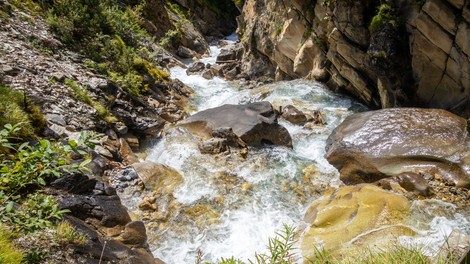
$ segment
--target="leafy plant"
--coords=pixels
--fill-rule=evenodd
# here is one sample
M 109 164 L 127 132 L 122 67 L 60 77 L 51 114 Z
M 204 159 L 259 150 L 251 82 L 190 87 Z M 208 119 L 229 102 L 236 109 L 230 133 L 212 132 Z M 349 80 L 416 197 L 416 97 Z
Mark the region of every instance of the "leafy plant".
M 30 264 L 37 264 L 44 263 L 42 262 L 46 259 L 47 253 L 47 252 L 34 248 L 32 248 L 23 255 L 23 259 L 21 263 Z
M 66 211 L 58 209 L 58 205 L 53 198 L 38 191 L 49 179 L 59 177 L 65 172 L 73 170 L 85 170 L 85 166 L 91 161 L 88 158 L 79 164 L 71 164 L 69 157 L 71 153 L 82 155 L 86 153 L 80 149 L 80 144 L 71 139 L 68 145 L 54 143 L 44 139 L 31 146 L 30 142 L 18 143 L 11 142 L 11 135 L 20 129 L 21 123 L 13 126 L 8 123 L 0 132 L 0 218 L 2 223 L 7 223 L 18 231 L 27 232 L 32 232 L 36 230 L 51 226 L 53 222 L 60 220 Z M 88 138 L 85 133 L 82 133 L 82 138 L 79 143 L 84 145 Z
M 369 30 L 370 32 L 374 32 L 385 23 L 388 23 L 394 26 L 398 26 L 398 19 L 393 13 L 392 7 L 388 4 L 386 3 L 382 3 L 384 4 L 379 5 L 377 14 L 373 17 L 369 26 Z
M 50 196 L 40 193 L 35 193 L 33 194 L 29 194 L 25 199 L 21 199 L 18 197 L 9 197 L 20 202 L 18 203 L 11 201 L 6 204 L 6 206 L 0 206 L 1 220 L 2 222 L 14 227 L 15 231 L 19 231 L 25 233 L 32 232 L 52 226 L 54 222 L 62 219 L 62 215 L 69 210 L 59 210 L 58 205 L 52 196 Z M 1 191 L 0 194 L 0 198 L 4 202 L 5 196 Z
M 295 256 L 291 252 L 293 248 L 295 242 L 294 238 L 295 234 L 294 228 L 284 224 L 284 228 L 282 232 L 277 232 L 275 238 L 269 238 L 268 242 L 268 246 L 269 254 L 255 254 L 256 263 L 262 264 L 267 263 L 286 264 L 294 262 Z M 251 264 L 255 262 L 250 261 Z
M 255 254 L 255 260 L 249 260 L 249 264 L 288 264 L 295 263 L 296 259 L 294 254 L 291 252 L 294 248 L 295 240 L 295 230 L 292 226 L 284 225 L 282 231 L 276 233 L 275 237 L 269 238 L 268 245 L 268 253 L 262 254 Z M 228 258 L 223 258 L 216 264 L 244 264 L 243 261 L 234 257 Z M 198 251 L 197 264 L 201 263 L 202 259 L 202 252 Z

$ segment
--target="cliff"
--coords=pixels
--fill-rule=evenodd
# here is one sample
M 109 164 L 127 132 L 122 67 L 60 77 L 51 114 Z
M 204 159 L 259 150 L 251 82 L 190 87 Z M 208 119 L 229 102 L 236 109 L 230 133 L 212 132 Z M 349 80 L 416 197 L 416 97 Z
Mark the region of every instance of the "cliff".
M 266 73 L 277 80 L 304 77 L 326 82 L 329 87 L 349 92 L 366 104 L 375 108 L 384 108 L 398 106 L 414 106 L 444 108 L 466 116 L 470 111 L 470 2 L 465 0 L 387 1 L 297 0 L 293 1 L 273 0 L 247 0 L 238 19 L 239 27 L 238 32 L 246 50 L 243 60 L 243 69 L 250 79 L 259 77 Z

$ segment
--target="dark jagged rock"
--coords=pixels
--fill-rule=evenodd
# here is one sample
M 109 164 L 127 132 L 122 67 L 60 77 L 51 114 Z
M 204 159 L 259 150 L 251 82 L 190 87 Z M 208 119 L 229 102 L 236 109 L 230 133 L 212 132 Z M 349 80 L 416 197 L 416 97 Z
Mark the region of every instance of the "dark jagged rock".
M 149 253 L 147 249 L 141 247 L 135 248 L 131 248 L 128 244 L 115 240 L 111 240 L 103 238 L 100 233 L 93 229 L 82 220 L 71 216 L 67 216 L 66 220 L 70 223 L 81 233 L 85 234 L 90 239 L 83 245 L 70 245 L 66 247 L 72 249 L 67 251 L 66 252 L 67 263 L 91 263 L 98 264 L 100 261 L 110 263 L 132 263 L 153 264 L 160 263 L 159 260 L 153 258 L 153 256 Z M 128 224 L 134 225 L 135 221 Z M 71 260 L 75 262 L 67 262 Z
M 189 75 L 201 73 L 206 67 L 204 63 L 200 62 L 196 62 L 187 69 L 186 72 Z
M 269 102 L 260 102 L 243 105 L 225 105 L 200 112 L 179 123 L 179 125 L 187 128 L 194 132 L 210 138 L 214 130 L 221 128 L 231 128 L 234 134 L 249 145 L 255 146 L 259 146 L 264 143 L 292 147 L 292 140 L 287 130 L 276 122 L 278 117 Z
M 397 175 L 403 172 L 419 172 L 425 174 L 439 174 L 450 183 L 460 187 L 470 188 L 470 138 L 466 120 L 444 110 L 405 108 L 401 109 L 388 109 L 354 114 L 350 116 L 336 128 L 327 140 L 326 153 L 326 159 L 340 171 L 342 181 L 348 184 L 354 184 L 364 182 L 373 182 L 386 177 Z

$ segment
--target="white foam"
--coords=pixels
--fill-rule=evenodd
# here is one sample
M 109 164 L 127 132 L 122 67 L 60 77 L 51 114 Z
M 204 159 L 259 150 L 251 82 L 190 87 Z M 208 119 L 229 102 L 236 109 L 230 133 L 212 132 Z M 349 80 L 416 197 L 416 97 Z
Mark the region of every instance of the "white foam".
M 211 155 L 201 155 L 192 136 L 183 132 L 169 133 L 154 147 L 147 159 L 169 165 L 180 171 L 185 180 L 182 186 L 174 194 L 178 202 L 188 206 L 207 203 L 218 197 L 223 196 L 223 204 L 217 209 L 220 214 L 219 222 L 202 227 L 185 222 L 184 233 L 171 229 L 174 223 L 167 229 L 152 231 L 148 233 L 151 248 L 156 256 L 168 263 L 194 263 L 198 248 L 204 253 L 204 261 L 214 262 L 220 259 L 235 256 L 244 260 L 253 259 L 254 253 L 265 252 L 268 239 L 286 223 L 299 224 L 309 201 L 301 202 L 291 190 L 282 188 L 287 184 L 301 182 L 303 175 L 302 170 L 314 164 L 319 172 L 318 181 L 334 186 L 338 186 L 338 172 L 324 159 L 326 139 L 333 129 L 349 115 L 356 111 L 361 111 L 365 108 L 347 97 L 336 95 L 326 89 L 320 84 L 312 81 L 300 80 L 272 84 L 252 90 L 245 90 L 234 87 L 231 83 L 219 78 L 207 80 L 197 75 L 187 76 L 184 69 L 176 67 L 171 70 L 172 77 L 177 78 L 193 88 L 197 92 L 193 102 L 199 111 L 229 103 L 239 103 L 266 100 L 284 105 L 291 104 L 306 112 L 320 110 L 327 122 L 326 126 L 309 128 L 280 121 L 289 131 L 293 138 L 294 149 L 280 147 L 250 148 L 246 160 L 218 158 Z M 463 227 L 469 233 L 468 221 L 454 213 L 447 215 L 437 215 L 430 213 L 425 226 L 415 225 L 414 229 L 423 231 L 422 236 L 399 238 L 405 243 L 431 244 L 429 250 L 434 250 L 452 230 Z M 250 190 L 244 190 L 236 183 L 230 188 L 226 189 L 228 183 L 220 183 L 216 175 L 222 172 L 252 185 Z M 211 58 L 202 59 L 205 63 L 213 61 L 219 49 L 212 47 Z

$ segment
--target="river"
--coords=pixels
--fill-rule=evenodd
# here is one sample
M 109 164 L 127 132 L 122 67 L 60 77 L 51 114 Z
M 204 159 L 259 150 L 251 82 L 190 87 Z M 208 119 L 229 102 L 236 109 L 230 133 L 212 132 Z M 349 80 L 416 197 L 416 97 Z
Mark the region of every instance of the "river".
M 294 125 L 281 119 L 279 122 L 288 129 L 293 139 L 293 149 L 283 147 L 269 146 L 262 148 L 250 148 L 246 157 L 230 155 L 215 155 L 201 154 L 192 135 L 180 128 L 170 129 L 149 151 L 148 160 L 168 165 L 178 170 L 185 180 L 164 205 L 159 204 L 159 210 L 180 210 L 163 222 L 148 226 L 149 242 L 154 255 L 169 264 L 195 263 L 198 254 L 203 261 L 215 262 L 220 259 L 234 256 L 243 260 L 253 259 L 255 252 L 260 253 L 266 252 L 268 238 L 273 236 L 285 224 L 301 228 L 304 213 L 309 204 L 320 195 L 321 189 L 340 186 L 338 171 L 324 159 L 326 139 L 335 127 L 349 115 L 355 112 L 368 110 L 364 106 L 348 97 L 332 93 L 322 84 L 314 81 L 300 80 L 274 83 L 251 89 L 224 80 L 217 77 L 207 80 L 198 75 L 187 76 L 185 68 L 175 67 L 171 69 L 171 77 L 179 80 L 194 89 L 195 95 L 192 99 L 194 112 L 227 104 L 238 104 L 261 101 L 268 101 L 277 106 L 291 104 L 308 114 L 319 109 L 326 121 L 326 125 Z M 420 241 L 425 244 L 442 241 L 454 228 L 463 226 L 467 233 L 470 232 L 468 221 L 464 218 L 456 216 L 437 218 L 430 213 L 426 221 L 430 222 L 421 234 L 421 238 L 402 238 L 405 243 L 417 242 L 424 237 L 432 239 Z M 215 63 L 215 59 L 220 49 L 211 45 L 211 56 L 201 60 L 206 63 Z M 439 202 L 431 206 L 440 207 Z

